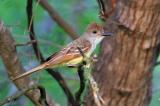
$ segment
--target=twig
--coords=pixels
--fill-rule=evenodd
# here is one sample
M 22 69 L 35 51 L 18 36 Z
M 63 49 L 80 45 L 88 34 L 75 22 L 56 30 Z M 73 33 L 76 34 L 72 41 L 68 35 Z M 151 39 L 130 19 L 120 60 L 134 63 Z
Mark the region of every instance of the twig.
M 55 78 L 58 83 L 63 90 L 66 96 L 67 96 L 68 102 L 74 106 L 75 104 L 76 103 L 74 98 L 66 83 L 62 76 L 56 71 L 54 71 L 51 69 L 46 69 L 49 74 L 54 78 Z
M 92 91 L 93 96 L 95 104 L 98 106 L 103 106 L 105 102 L 104 101 L 100 95 L 99 93 L 99 89 L 97 84 L 93 77 L 90 75 L 89 82 L 90 87 Z
M 67 32 L 70 36 L 73 40 L 74 39 L 78 38 L 78 35 L 77 34 L 71 26 L 72 25 L 70 25 L 63 19 L 62 18 L 54 9 L 47 1 L 48 0 L 40 0 L 39 4 L 47 11 L 53 20 L 55 20 L 56 23 L 62 28 L 63 28 L 63 30 Z
M 22 46 L 31 45 L 31 44 L 36 42 L 36 40 L 32 40 L 34 41 L 30 41 L 25 43 L 19 43 L 15 44 L 16 48 L 18 46 Z
M 27 88 L 22 89 L 21 91 L 17 91 L 16 93 L 11 96 L 10 96 L 5 99 L 1 101 L 0 102 L 0 106 L 4 105 L 5 104 L 16 100 L 27 92 L 31 90 L 37 89 L 37 87 L 40 91 L 42 95 L 40 97 L 40 101 L 43 102 L 43 101 L 46 102 L 46 94 L 45 89 L 41 86 L 37 85 L 33 85 Z M 49 106 L 49 105 L 45 103 L 46 104 L 42 106 Z
M 97 0 L 98 5 L 100 10 L 99 13 L 99 17 L 102 21 L 106 21 L 107 18 L 105 14 L 106 13 L 105 6 L 103 2 L 103 0 Z
M 100 12 L 100 13 L 105 14 L 106 10 L 105 11 L 105 6 L 103 2 L 103 0 L 97 0 L 98 6 L 99 4 Z
M 40 96 L 39 102 L 44 106 L 49 106 L 48 102 L 47 104 L 47 99 L 46 92 L 44 87 L 39 85 L 39 86 L 36 87 L 39 89 L 41 95 Z
M 51 69 L 46 69 L 49 74 L 54 78 L 55 78 L 58 83 L 63 90 L 66 95 L 69 102 L 74 105 L 75 103 L 74 97 L 73 96 L 66 83 L 63 78 L 60 74 L 60 73 Z M 33 19 L 31 19 L 32 15 L 33 15 L 32 12 L 32 0 L 28 0 L 27 3 L 27 10 L 28 22 L 28 26 L 30 29 L 30 39 L 32 40 L 36 40 L 35 34 L 34 32 Z M 36 43 L 32 43 L 32 44 L 35 54 L 38 60 L 39 58 L 40 60 L 40 61 L 42 64 L 45 60 L 44 57 L 43 57 L 41 52 L 38 46 L 38 42 L 34 42 Z
M 27 8 L 26 6 L 27 14 L 28 26 L 29 34 L 30 32 L 29 36 L 31 40 L 31 41 L 36 40 L 36 37 L 34 31 L 33 16 L 32 10 L 33 6 L 33 0 L 27 0 Z M 34 49 L 35 54 L 36 54 L 38 60 L 44 60 L 41 53 L 40 53 L 38 45 L 38 44 L 37 40 L 34 44 L 33 42 L 32 45 Z
M 108 18 L 113 12 L 115 8 L 116 0 L 110 0 L 111 3 L 110 4 L 111 9 L 110 9 L 107 11 L 106 11 L 104 2 L 102 1 L 104 0 L 97 0 L 97 2 L 99 6 L 100 11 L 99 12 L 99 16 L 102 21 L 106 21 Z
M 78 105 L 82 104 L 81 103 L 81 96 L 85 88 L 85 83 L 84 70 L 83 65 L 80 65 L 78 68 L 78 73 L 80 80 L 80 87 L 76 94 L 75 93 L 76 103 Z M 83 63 L 82 62 L 82 64 L 83 64 Z

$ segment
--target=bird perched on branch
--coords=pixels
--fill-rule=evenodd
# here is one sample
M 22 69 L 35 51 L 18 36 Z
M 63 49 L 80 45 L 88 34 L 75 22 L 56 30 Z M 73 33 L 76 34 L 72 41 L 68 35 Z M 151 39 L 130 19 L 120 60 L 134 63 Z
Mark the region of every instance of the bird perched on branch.
M 102 26 L 96 23 L 89 24 L 86 30 L 83 34 L 83 36 L 82 36 L 70 43 L 59 51 L 59 52 L 53 55 L 47 59 L 47 61 L 36 67 L 14 78 L 13 80 L 16 80 L 28 75 L 29 75 L 40 70 L 49 68 L 53 68 L 65 65 L 68 66 L 75 66 L 82 62 L 83 61 L 83 57 L 79 50 L 79 49 L 83 52 L 85 56 L 90 57 L 90 56 L 96 47 L 102 40 L 105 36 L 109 36 L 113 34 L 109 32 L 106 32 Z

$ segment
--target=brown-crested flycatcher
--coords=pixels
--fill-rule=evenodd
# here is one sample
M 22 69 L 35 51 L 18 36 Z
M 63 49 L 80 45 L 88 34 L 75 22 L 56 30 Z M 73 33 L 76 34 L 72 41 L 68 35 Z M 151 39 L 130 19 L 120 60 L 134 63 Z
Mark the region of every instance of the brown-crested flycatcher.
M 14 78 L 13 80 L 16 80 L 25 76 L 30 75 L 30 74 L 38 71 L 43 69 L 50 68 L 54 68 L 60 66 L 66 65 L 67 66 L 75 66 L 82 62 L 83 58 L 83 57 L 78 48 L 80 48 L 82 52 L 83 52 L 85 56 L 90 57 L 90 56 L 96 47 L 105 36 L 109 36 L 113 33 L 107 32 L 105 32 L 103 27 L 100 25 L 96 23 L 91 23 L 93 24 L 88 25 L 86 32 L 84 32 L 83 36 L 82 36 L 70 43 L 65 47 L 63 48 L 57 53 L 51 56 L 47 61 L 36 67 Z

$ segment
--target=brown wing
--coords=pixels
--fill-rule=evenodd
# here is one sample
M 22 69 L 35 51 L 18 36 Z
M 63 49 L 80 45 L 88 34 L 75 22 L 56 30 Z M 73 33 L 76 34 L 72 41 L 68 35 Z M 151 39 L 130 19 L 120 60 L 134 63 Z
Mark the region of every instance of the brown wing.
M 81 56 L 80 51 L 76 48 L 79 47 L 84 53 L 89 51 L 91 47 L 91 45 L 89 41 L 85 39 L 81 38 L 80 38 L 76 40 L 67 45 L 66 47 L 59 51 L 61 52 L 57 53 L 51 57 L 50 58 L 47 62 L 43 63 L 46 64 L 46 67 L 52 67 L 60 64 L 64 64 L 71 60 Z

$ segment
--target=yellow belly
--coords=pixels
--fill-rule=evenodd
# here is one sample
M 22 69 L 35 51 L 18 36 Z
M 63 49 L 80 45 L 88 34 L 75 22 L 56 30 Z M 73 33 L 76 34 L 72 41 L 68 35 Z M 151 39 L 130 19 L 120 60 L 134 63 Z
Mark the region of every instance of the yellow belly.
M 65 65 L 70 66 L 76 66 L 82 62 L 84 58 L 85 57 L 81 56 L 80 57 L 73 59 L 67 62 Z M 86 53 L 85 56 L 89 58 L 91 54 L 90 53 Z
M 76 58 L 68 62 L 67 61 L 67 65 L 73 66 L 71 65 L 76 65 L 82 62 L 83 58 L 82 56 L 77 58 Z

